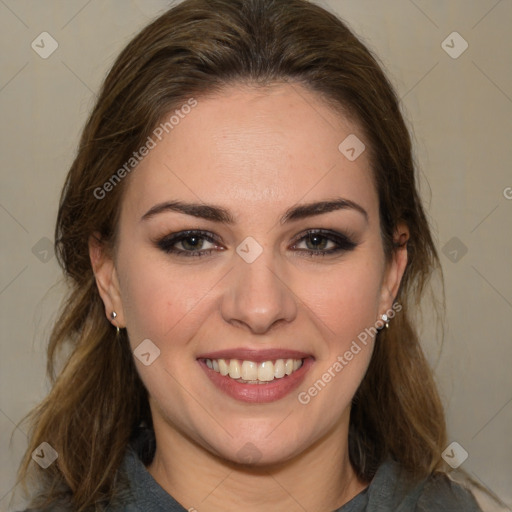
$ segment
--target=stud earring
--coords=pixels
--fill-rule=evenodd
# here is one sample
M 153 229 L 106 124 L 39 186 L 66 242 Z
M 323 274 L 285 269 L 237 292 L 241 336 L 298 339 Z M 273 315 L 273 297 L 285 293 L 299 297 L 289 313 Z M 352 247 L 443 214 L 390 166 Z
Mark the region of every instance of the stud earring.
M 385 327 L 388 328 L 389 328 L 389 321 L 388 321 L 389 319 L 387 315 L 385 314 L 384 313 L 381 317 L 382 321 L 385 323 Z
M 115 320 L 117 316 L 117 313 L 114 311 L 112 311 L 110 316 L 111 316 L 112 321 L 113 320 Z M 116 324 L 116 334 L 118 335 L 120 331 L 119 327 Z

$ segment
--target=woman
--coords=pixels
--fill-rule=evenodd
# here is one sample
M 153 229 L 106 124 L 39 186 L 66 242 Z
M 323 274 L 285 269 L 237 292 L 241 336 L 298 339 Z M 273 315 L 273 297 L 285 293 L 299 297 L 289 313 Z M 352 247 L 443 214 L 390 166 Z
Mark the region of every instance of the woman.
M 107 77 L 84 132 L 62 194 L 56 229 L 56 249 L 72 289 L 53 331 L 48 352 L 50 375 L 60 350 L 69 342 L 72 349 L 47 398 L 32 414 L 30 445 L 20 470 L 20 480 L 32 495 L 32 507 L 43 510 L 264 510 L 357 511 L 361 510 L 480 511 L 471 493 L 448 479 L 441 455 L 447 444 L 443 410 L 412 320 L 432 272 L 439 271 L 439 262 L 417 190 L 409 136 L 394 92 L 373 56 L 339 19 L 313 3 L 302 0 L 185 0 L 145 28 L 122 52 Z

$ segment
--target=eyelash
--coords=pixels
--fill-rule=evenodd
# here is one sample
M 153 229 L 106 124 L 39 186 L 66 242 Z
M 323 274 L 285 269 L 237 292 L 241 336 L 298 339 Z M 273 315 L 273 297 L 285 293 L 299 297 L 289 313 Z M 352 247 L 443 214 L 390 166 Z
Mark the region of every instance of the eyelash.
M 168 235 L 157 241 L 156 244 L 160 249 L 166 253 L 187 257 L 203 257 L 211 254 L 216 249 L 208 249 L 192 251 L 179 250 L 174 247 L 178 243 L 191 238 L 196 238 L 200 240 L 206 240 L 212 243 L 220 243 L 209 232 L 198 230 L 188 230 Z M 309 230 L 297 239 L 294 243 L 295 245 L 315 235 L 321 239 L 326 239 L 339 245 L 336 248 L 327 250 L 317 250 L 299 249 L 296 251 L 304 253 L 309 257 L 326 256 L 342 252 L 348 252 L 354 250 L 358 244 L 354 242 L 346 235 L 334 231 L 319 229 Z

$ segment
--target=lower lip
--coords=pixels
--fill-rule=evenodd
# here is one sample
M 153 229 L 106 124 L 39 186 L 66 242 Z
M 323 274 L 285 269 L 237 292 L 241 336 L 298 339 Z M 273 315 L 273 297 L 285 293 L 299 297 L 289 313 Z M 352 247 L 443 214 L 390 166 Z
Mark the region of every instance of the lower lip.
M 226 394 L 240 401 L 254 403 L 267 403 L 279 400 L 289 394 L 301 384 L 313 363 L 313 357 L 308 357 L 303 360 L 302 366 L 291 374 L 264 384 L 247 384 L 241 383 L 227 376 L 223 376 L 219 373 L 209 368 L 203 360 L 198 360 L 200 365 L 215 386 Z

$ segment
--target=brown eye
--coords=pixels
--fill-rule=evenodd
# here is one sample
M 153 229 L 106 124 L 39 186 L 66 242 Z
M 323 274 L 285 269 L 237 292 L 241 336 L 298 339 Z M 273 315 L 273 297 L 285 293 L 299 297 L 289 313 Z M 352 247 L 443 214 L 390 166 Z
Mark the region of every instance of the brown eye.
M 326 237 L 322 235 L 314 234 L 310 234 L 303 239 L 306 244 L 307 248 L 313 250 L 325 250 L 329 244 L 329 243 L 333 244 L 334 242 Z
M 210 233 L 199 231 L 185 231 L 183 232 L 175 233 L 168 235 L 157 242 L 158 247 L 165 252 L 171 254 L 171 253 L 188 257 L 191 256 L 202 256 L 210 254 L 215 248 L 218 248 L 218 243 Z M 205 244 L 207 245 L 205 249 Z
M 205 241 L 204 237 L 193 236 L 189 236 L 177 242 L 177 243 L 182 245 L 182 246 L 186 251 L 191 250 L 195 250 L 202 249 Z
M 328 230 L 313 230 L 308 232 L 298 240 L 294 247 L 297 250 L 311 256 L 334 254 L 355 249 L 357 244 L 344 234 Z M 306 248 L 296 248 L 301 244 L 305 244 Z

